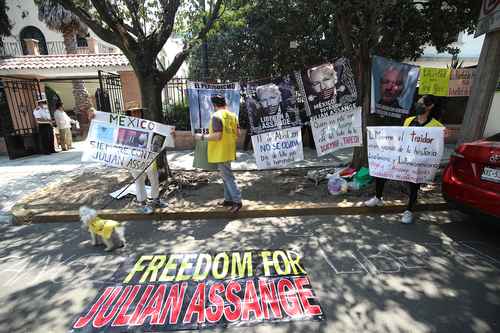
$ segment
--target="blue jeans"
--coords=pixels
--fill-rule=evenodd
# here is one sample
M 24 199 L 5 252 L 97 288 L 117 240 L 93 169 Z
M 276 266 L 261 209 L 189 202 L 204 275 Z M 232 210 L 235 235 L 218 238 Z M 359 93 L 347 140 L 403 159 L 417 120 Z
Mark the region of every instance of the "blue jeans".
M 237 186 L 236 181 L 235 183 L 235 178 L 231 169 L 231 162 L 226 162 L 224 163 L 218 163 L 217 166 L 222 175 L 224 187 L 224 200 L 233 202 L 237 203 L 241 203 L 241 193 Z

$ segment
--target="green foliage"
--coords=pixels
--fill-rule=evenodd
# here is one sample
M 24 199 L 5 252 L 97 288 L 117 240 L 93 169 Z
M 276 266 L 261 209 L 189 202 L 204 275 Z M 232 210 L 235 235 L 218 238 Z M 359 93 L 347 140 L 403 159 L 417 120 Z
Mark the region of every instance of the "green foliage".
M 62 100 L 61 99 L 58 92 L 49 86 L 47 85 L 45 85 L 45 92 L 48 104 L 49 110 L 51 111 L 55 111 L 55 105 L 57 102 L 58 101 Z
M 260 78 L 288 72 L 309 65 L 320 63 L 336 55 L 335 30 L 331 23 L 332 15 L 311 1 L 267 1 L 233 0 L 227 2 L 222 15 L 207 38 L 209 61 L 209 77 L 213 79 L 218 78 L 230 80 L 249 78 Z M 198 78 L 202 76 L 201 49 L 197 49 L 190 58 L 191 77 Z M 297 48 L 290 48 L 290 42 L 297 41 Z
M 39 20 L 45 22 L 48 28 L 55 31 L 64 32 L 64 30 L 72 30 L 83 35 L 87 33 L 87 27 L 81 22 L 79 18 L 70 11 L 65 9 L 65 8 L 54 0 L 35 0 L 35 3 L 38 7 L 38 16 Z
M 359 63 L 362 46 L 368 50 L 368 54 L 385 56 L 396 60 L 415 59 L 421 55 L 426 45 L 433 45 L 441 52 L 454 52 L 458 50 L 449 46 L 456 40 L 458 33 L 465 30 L 470 31 L 474 29 L 479 13 L 480 1 L 472 0 L 458 0 L 451 2 L 436 0 L 421 1 L 405 0 L 315 0 L 304 1 L 282 0 L 233 0 L 227 1 L 221 18 L 207 37 L 209 78 L 214 79 L 218 78 L 230 80 L 267 77 L 316 64 L 344 55 L 350 56 L 354 63 Z M 203 66 L 200 47 L 190 57 L 190 77 L 201 78 Z M 179 33 L 189 34 L 189 28 L 177 26 Z M 298 47 L 294 49 L 289 46 L 291 41 L 297 41 Z
M 189 106 L 186 104 L 175 104 L 173 105 L 166 105 L 163 111 L 166 124 L 170 124 L 175 125 L 177 130 L 191 130 L 190 123 Z

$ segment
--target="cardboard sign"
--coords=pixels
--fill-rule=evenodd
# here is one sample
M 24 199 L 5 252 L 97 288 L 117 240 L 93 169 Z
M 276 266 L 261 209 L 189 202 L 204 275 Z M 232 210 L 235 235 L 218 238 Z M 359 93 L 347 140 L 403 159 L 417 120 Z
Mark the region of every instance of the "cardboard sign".
M 500 29 L 500 0 L 483 0 L 481 8 L 480 16 L 475 35 L 474 37 L 477 37 L 483 34 Z
M 266 133 L 256 135 L 252 136 L 252 142 L 254 149 L 254 153 L 258 169 L 266 169 L 283 168 L 294 162 L 303 160 L 303 150 L 301 132 L 301 127 L 295 127 L 287 129 Z
M 349 147 L 362 146 L 363 142 L 362 129 L 362 111 L 361 107 L 351 107 L 346 104 L 346 111 L 330 114 L 332 115 L 319 115 L 311 117 L 310 121 L 314 140 L 318 156 L 321 156 L 336 151 L 336 150 Z
M 179 330 L 197 330 L 205 328 L 222 328 L 270 322 L 284 322 L 294 320 L 324 320 L 324 315 L 318 299 L 315 295 L 300 255 L 294 251 L 280 250 L 203 253 L 186 253 L 159 255 L 141 255 L 122 264 L 109 283 L 101 289 L 95 298 L 73 322 L 70 332 L 161 332 Z
M 412 65 L 397 62 L 378 56 L 374 56 L 372 64 L 372 82 L 371 105 L 371 113 L 397 118 L 401 118 L 409 113 L 413 103 L 416 90 L 419 73 L 419 67 Z
M 172 135 L 175 127 L 166 125 L 143 119 L 131 117 L 119 114 L 103 112 L 96 112 L 95 116 L 90 125 L 89 132 L 85 143 L 85 147 L 82 157 L 82 161 L 87 161 L 100 162 L 113 167 L 123 168 L 131 170 L 143 170 L 158 153 L 164 147 L 174 147 L 174 141 Z
M 239 83 L 215 84 L 211 84 L 200 82 L 188 82 L 188 86 L 187 90 L 189 106 L 191 129 L 193 133 L 208 133 L 209 122 L 211 115 L 215 110 L 210 98 L 214 94 L 220 94 L 225 97 L 226 103 L 229 110 L 237 116 L 239 115 L 240 99 L 240 87 Z
M 470 96 L 471 91 L 474 77 L 475 73 L 475 69 L 472 68 L 468 69 L 452 69 L 449 83 L 448 92 L 448 96 L 452 97 L 465 96 Z
M 444 128 L 440 127 L 367 127 L 368 143 L 368 156 L 370 175 L 376 177 L 416 183 L 432 183 L 440 164 L 444 149 Z
M 420 71 L 420 79 L 419 94 L 422 95 L 429 94 L 437 96 L 448 96 L 449 83 L 450 79 L 451 69 L 447 68 L 434 68 L 422 67 Z

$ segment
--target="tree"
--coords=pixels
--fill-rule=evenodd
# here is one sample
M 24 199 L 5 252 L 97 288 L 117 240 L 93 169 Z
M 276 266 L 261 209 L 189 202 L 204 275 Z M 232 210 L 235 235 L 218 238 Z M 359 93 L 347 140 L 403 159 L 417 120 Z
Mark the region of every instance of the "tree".
M 6 36 L 10 36 L 10 32 L 12 28 L 12 26 L 7 16 L 8 6 L 6 6 L 5 0 L 0 0 L 0 47 L 3 47 L 3 41 L 1 37 Z
M 475 0 L 458 0 L 454 1 L 432 0 L 421 1 L 407 0 L 329 0 L 329 5 L 335 16 L 332 23 L 335 24 L 341 38 L 343 48 L 342 52 L 353 60 L 359 87 L 359 101 L 363 108 L 363 136 L 366 143 L 366 126 L 378 122 L 375 117 L 369 115 L 370 109 L 371 77 L 371 62 L 370 57 L 375 54 L 391 58 L 396 60 L 415 59 L 422 54 L 424 45 L 434 45 L 439 52 L 454 51 L 450 46 L 456 39 L 458 33 L 466 30 L 470 32 L 474 29 L 479 14 L 480 2 Z M 353 166 L 358 167 L 367 165 L 367 146 L 354 149 Z
M 318 5 L 309 1 L 243 0 L 233 0 L 227 2 L 226 9 L 223 14 L 207 37 L 209 56 L 209 77 L 213 79 L 220 78 L 231 80 L 268 77 L 290 72 L 301 68 L 306 65 L 318 64 L 331 59 L 336 56 L 335 27 L 329 24 L 331 13 L 319 9 Z M 198 50 L 190 55 L 190 63 L 191 77 L 201 78 L 201 57 Z M 292 42 L 297 42 L 297 48 L 289 47 Z
M 48 28 L 62 33 L 66 52 L 68 54 L 77 54 L 77 39 L 78 35 L 86 35 L 89 29 L 81 22 L 79 18 L 53 0 L 36 0 L 36 4 L 38 5 L 38 16 L 41 21 L 45 22 Z M 89 97 L 83 80 L 72 80 L 73 94 L 75 101 L 75 112 L 79 117 L 81 122 L 87 123 L 87 113 L 91 105 L 89 101 Z
M 98 36 L 103 40 L 118 47 L 128 59 L 138 79 L 142 97 L 142 105 L 147 109 L 146 118 L 156 121 L 163 122 L 161 92 L 166 83 L 172 78 L 192 50 L 208 32 L 219 15 L 223 0 L 208 0 L 208 8 L 203 13 L 204 23 L 194 22 L 199 28 L 196 33 L 188 36 L 183 48 L 175 57 L 171 64 L 165 70 L 160 70 L 157 66 L 157 57 L 166 42 L 173 32 L 176 15 L 182 5 L 189 7 L 190 3 L 179 0 L 153 0 L 149 1 L 127 0 L 92 0 L 88 1 L 70 0 L 54 0 L 77 16 Z

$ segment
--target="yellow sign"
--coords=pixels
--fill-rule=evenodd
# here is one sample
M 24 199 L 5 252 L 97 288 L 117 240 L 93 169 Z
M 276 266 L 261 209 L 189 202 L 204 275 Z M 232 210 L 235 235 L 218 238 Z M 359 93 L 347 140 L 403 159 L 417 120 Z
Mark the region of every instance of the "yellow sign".
M 448 96 L 449 84 L 451 69 L 447 68 L 430 68 L 422 67 L 420 71 L 420 76 L 419 95 L 431 94 L 437 96 Z

